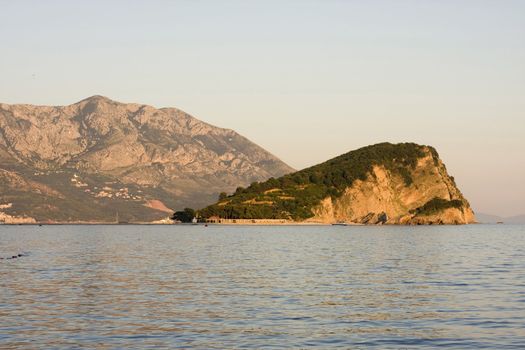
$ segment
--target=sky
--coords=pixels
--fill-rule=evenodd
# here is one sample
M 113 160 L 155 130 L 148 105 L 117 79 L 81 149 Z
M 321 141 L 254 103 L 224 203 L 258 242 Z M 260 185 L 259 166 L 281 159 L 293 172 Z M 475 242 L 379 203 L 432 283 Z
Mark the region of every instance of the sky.
M 208 123 L 236 130 L 298 170 L 363 146 L 380 142 L 415 142 L 435 146 L 451 173 L 476 212 L 508 216 L 525 214 L 525 1 L 517 0 L 395 0 L 212 1 L 132 1 L 52 1 L 0 0 L 0 102 L 51 105 L 67 105 L 98 93 L 118 101 L 150 104 L 157 107 L 177 107 Z

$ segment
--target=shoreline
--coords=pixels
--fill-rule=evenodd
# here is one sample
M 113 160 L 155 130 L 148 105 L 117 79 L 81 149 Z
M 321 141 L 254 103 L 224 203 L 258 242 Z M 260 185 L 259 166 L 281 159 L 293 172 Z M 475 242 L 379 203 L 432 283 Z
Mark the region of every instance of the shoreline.
M 0 226 L 61 226 L 65 225 L 78 226 L 137 226 L 145 225 L 150 226 L 206 226 L 204 225 L 213 226 L 330 226 L 333 224 L 325 223 L 303 223 L 299 222 L 277 223 L 199 223 L 195 224 L 189 223 L 150 223 L 146 222 L 142 223 L 141 222 L 119 223 L 108 223 L 102 222 L 98 223 L 74 222 L 58 222 L 54 223 L 0 223 Z M 348 226 L 359 225 L 363 225 L 361 224 L 348 224 Z
M 241 223 L 199 223 L 195 224 L 189 223 L 170 223 L 140 222 L 120 223 L 98 222 L 60 222 L 50 223 L 0 223 L 0 227 L 3 226 L 67 226 L 65 225 L 74 226 L 369 226 L 373 227 L 382 226 L 404 226 L 408 227 L 413 226 L 460 226 L 467 225 L 494 224 L 492 223 L 481 223 L 477 222 L 473 223 L 457 224 L 405 224 L 373 224 L 351 223 L 329 223 L 307 222 L 295 222 L 273 223 L 262 222 L 260 223 L 249 223 L 245 222 Z

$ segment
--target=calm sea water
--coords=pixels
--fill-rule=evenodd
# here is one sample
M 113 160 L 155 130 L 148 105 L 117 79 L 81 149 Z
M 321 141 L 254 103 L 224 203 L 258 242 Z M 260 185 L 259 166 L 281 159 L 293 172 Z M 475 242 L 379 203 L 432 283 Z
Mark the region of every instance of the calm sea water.
M 59 348 L 94 348 L 98 349 L 161 348 L 353 348 L 402 349 L 411 348 L 512 349 L 525 348 L 525 226 L 497 225 L 473 225 L 442 227 L 350 227 L 140 226 L 0 226 L 0 258 L 22 253 L 20 258 L 0 261 L 0 349 Z

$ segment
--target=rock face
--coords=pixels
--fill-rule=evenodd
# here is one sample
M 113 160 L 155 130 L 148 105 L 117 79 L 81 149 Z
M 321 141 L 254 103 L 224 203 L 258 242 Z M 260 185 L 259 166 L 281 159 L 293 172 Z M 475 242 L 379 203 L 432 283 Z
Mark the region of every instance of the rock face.
M 347 222 L 369 224 L 464 224 L 476 222 L 474 214 L 468 202 L 463 196 L 457 187 L 452 177 L 448 175 L 445 165 L 439 158 L 435 158 L 429 147 L 425 147 L 423 151 L 425 155 L 418 159 L 416 166 L 410 170 L 410 175 L 414 182 L 407 186 L 402 177 L 380 165 L 374 165 L 373 170 L 365 180 L 356 180 L 351 187 L 346 188 L 342 196 L 334 199 L 327 197 L 317 206 L 313 210 L 314 216 L 307 221 L 328 223 L 337 222 Z M 422 210 L 425 205 L 436 199 L 442 199 L 441 205 Z
M 201 210 L 202 215 L 216 220 L 257 219 L 284 219 L 299 222 L 333 223 L 340 222 L 363 224 L 464 224 L 476 222 L 475 216 L 468 202 L 461 193 L 434 148 L 410 143 L 397 144 L 383 143 L 361 148 L 312 167 L 236 191 L 233 195 L 223 198 L 217 203 Z
M 38 221 L 111 221 L 118 214 L 119 220 L 132 221 L 151 221 L 164 217 L 168 208 L 175 209 L 187 206 L 201 206 L 216 199 L 220 192 L 233 190 L 238 186 L 288 173 L 294 170 L 263 149 L 232 130 L 219 128 L 203 122 L 175 108 L 157 109 L 147 105 L 118 103 L 102 96 L 94 96 L 72 105 L 55 107 L 0 104 L 0 204 L 12 202 L 8 215 L 31 216 Z

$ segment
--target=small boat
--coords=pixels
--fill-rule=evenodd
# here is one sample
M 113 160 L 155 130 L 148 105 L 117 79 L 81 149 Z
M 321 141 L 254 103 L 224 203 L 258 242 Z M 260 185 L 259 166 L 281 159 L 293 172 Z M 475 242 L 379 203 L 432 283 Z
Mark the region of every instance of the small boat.
M 192 220 L 192 224 L 195 225 L 199 224 L 198 223 L 198 220 L 195 216 Z
M 337 223 L 332 223 L 332 226 L 347 226 L 349 225 L 345 222 L 335 222 Z

